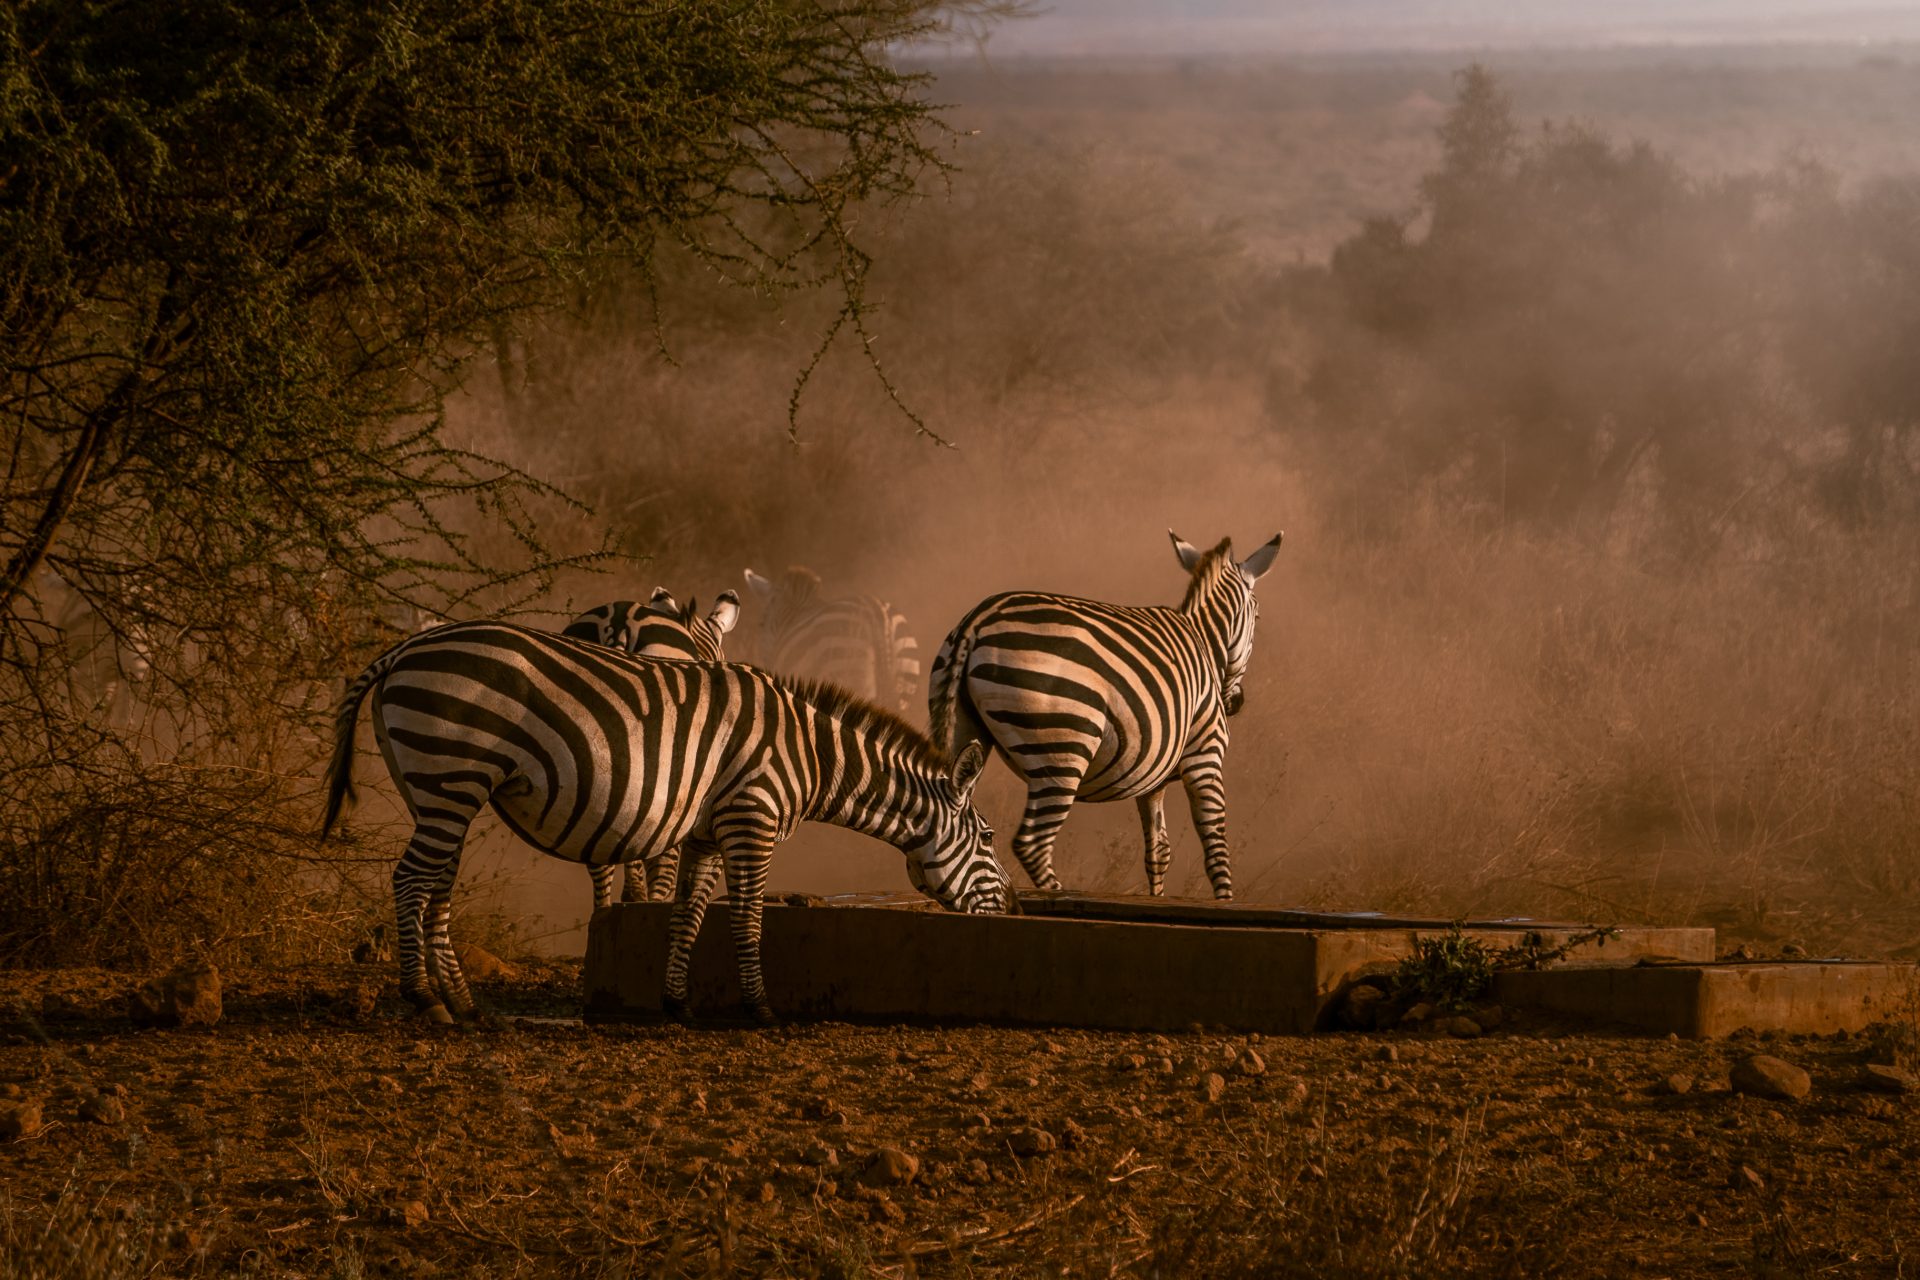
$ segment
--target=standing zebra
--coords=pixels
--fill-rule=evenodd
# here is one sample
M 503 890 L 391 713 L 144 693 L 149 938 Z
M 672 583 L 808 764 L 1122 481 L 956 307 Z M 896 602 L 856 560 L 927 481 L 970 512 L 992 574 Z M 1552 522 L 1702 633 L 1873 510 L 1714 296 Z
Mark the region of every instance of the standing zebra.
M 776 581 L 746 568 L 744 578 L 757 599 L 760 620 L 754 661 L 776 671 L 836 682 L 860 696 L 910 715 L 921 675 L 917 641 L 906 629 L 906 620 L 886 602 L 874 596 L 823 597 L 820 576 L 802 566 L 790 566 Z
M 590 865 L 648 855 L 686 842 L 692 855 L 670 925 L 668 1007 L 684 1009 L 691 947 L 724 867 L 743 993 L 754 1016 L 771 1019 L 759 957 L 761 902 L 772 848 L 803 820 L 830 822 L 891 843 L 905 852 L 910 881 L 951 911 L 1004 913 L 1012 902 L 1008 877 L 992 855 L 992 834 L 969 801 L 985 756 L 977 745 L 950 763 L 922 734 L 891 714 L 830 686 L 790 683 L 751 667 L 640 658 L 504 622 L 445 625 L 389 648 L 349 685 L 338 715 L 322 835 L 331 829 L 352 793 L 353 737 L 360 703 L 371 691 L 376 738 L 417 826 L 393 876 L 403 992 L 420 1012 L 440 1022 L 474 1007 L 448 935 L 450 896 L 469 824 L 488 803 L 519 836 L 545 853 Z
M 709 615 L 700 618 L 695 599 L 682 608 L 665 587 L 656 587 L 646 607 L 631 601 L 615 601 L 593 608 L 576 617 L 560 634 L 571 638 L 583 639 L 638 656 L 717 662 L 723 659 L 723 638 L 736 624 L 739 608 L 738 594 L 730 590 L 721 593 Z M 625 861 L 622 901 L 665 900 L 672 898 L 680 861 L 678 847 L 665 850 L 650 858 Z M 595 911 L 612 904 L 615 863 L 589 866 Z
M 934 738 L 946 751 L 990 741 L 1027 784 L 1028 796 L 1013 851 L 1034 883 L 1045 890 L 1062 887 L 1050 864 L 1052 844 L 1076 799 L 1098 802 L 1134 798 L 1142 820 L 1149 891 L 1161 896 L 1171 851 L 1162 804 L 1163 790 L 1177 777 L 1186 789 L 1215 898 L 1232 898 L 1222 769 L 1228 717 L 1240 711 L 1258 610 L 1252 587 L 1270 569 L 1282 541 L 1279 534 L 1239 564 L 1232 559 L 1229 539 L 1203 554 L 1169 531 L 1175 551 L 1192 578 L 1180 607 L 1129 607 L 1038 592 L 1006 592 L 981 601 L 948 635 L 932 666 L 929 706 Z

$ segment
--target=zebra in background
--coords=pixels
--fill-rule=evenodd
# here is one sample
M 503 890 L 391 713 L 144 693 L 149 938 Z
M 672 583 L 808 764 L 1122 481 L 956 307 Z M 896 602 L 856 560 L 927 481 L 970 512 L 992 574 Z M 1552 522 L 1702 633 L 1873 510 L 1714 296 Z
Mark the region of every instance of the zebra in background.
M 613 601 L 580 614 L 560 633 L 565 637 L 585 640 L 637 656 L 715 662 L 723 660 L 723 640 L 738 620 L 739 596 L 731 590 L 721 593 L 710 613 L 701 618 L 694 599 L 683 608 L 665 587 L 656 587 L 645 607 L 633 601 Z M 672 898 L 679 864 L 679 850 L 673 847 L 649 859 L 625 861 L 621 901 L 668 900 Z M 613 904 L 615 863 L 590 866 L 595 911 Z
M 739 612 L 739 595 L 730 590 L 720 593 L 711 611 L 702 618 L 693 599 L 683 608 L 665 587 L 656 587 L 646 606 L 633 601 L 613 601 L 577 615 L 560 633 L 567 637 L 586 640 L 638 656 L 675 657 L 706 661 L 722 661 L 724 637 L 735 627 Z
M 916 639 L 907 631 L 906 620 L 886 602 L 874 596 L 827 597 L 822 593 L 820 576 L 802 566 L 791 566 L 774 580 L 746 568 L 744 577 L 760 612 L 754 661 L 773 670 L 834 682 L 867 699 L 909 715 L 915 702 L 921 670 Z
M 1240 711 L 1258 611 L 1253 584 L 1270 569 L 1281 543 L 1281 534 L 1236 564 L 1227 539 L 1203 554 L 1168 530 L 1178 557 L 1191 579 L 1179 608 L 1121 606 L 1049 593 L 1013 592 L 991 596 L 971 610 L 949 634 L 932 665 L 929 707 L 934 740 L 946 751 L 990 741 L 1027 784 L 1028 796 L 1013 851 L 1032 881 L 1043 890 L 1062 887 L 1050 861 L 1053 842 L 1075 801 L 1136 800 L 1142 824 L 1149 892 L 1161 896 L 1171 852 L 1162 802 L 1163 791 L 1177 777 L 1186 790 L 1215 898 L 1232 898 L 1222 769 L 1229 717 Z
M 920 732 L 888 712 L 829 685 L 790 682 L 748 666 L 645 659 L 507 623 L 474 622 L 449 625 L 404 641 L 377 658 L 349 687 L 337 717 L 322 834 L 329 832 L 352 797 L 353 738 L 360 703 L 372 693 L 375 737 L 417 826 L 393 875 L 402 991 L 421 1014 L 443 1023 L 474 1008 L 448 933 L 450 898 L 469 824 L 488 803 L 523 840 L 554 856 L 593 865 L 688 845 L 671 923 L 666 998 L 670 1010 L 685 1010 L 689 956 L 708 904 L 724 873 L 743 994 L 755 1018 L 771 1020 L 760 962 L 761 903 L 772 849 L 804 820 L 830 822 L 893 844 L 905 854 L 910 882 L 952 911 L 1004 913 L 1012 903 L 1009 879 L 992 854 L 992 834 L 970 802 L 985 756 L 977 744 L 951 762 Z

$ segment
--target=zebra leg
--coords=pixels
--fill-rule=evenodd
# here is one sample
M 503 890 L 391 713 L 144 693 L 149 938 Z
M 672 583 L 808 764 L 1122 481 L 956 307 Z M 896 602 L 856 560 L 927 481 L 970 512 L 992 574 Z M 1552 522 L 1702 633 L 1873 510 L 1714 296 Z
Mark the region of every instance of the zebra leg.
M 623 886 L 621 897 L 623 903 L 641 902 L 650 900 L 648 880 L 649 876 L 647 864 L 638 858 L 624 864 Z
M 612 864 L 590 866 L 589 870 L 593 888 L 593 903 L 595 912 L 613 903 L 613 881 L 616 867 Z
M 773 1025 L 776 1020 L 767 998 L 760 951 L 764 889 L 770 863 L 772 839 L 757 833 L 728 839 L 725 860 L 731 930 L 735 946 L 743 1002 L 750 1018 L 762 1025 Z
M 1150 896 L 1164 896 L 1165 880 L 1171 856 L 1170 842 L 1163 804 L 1164 792 L 1163 788 L 1151 794 L 1138 797 L 1136 802 L 1141 820 L 1145 845 L 1145 868 Z
M 681 850 L 676 846 L 657 854 L 653 860 L 645 865 L 648 881 L 646 900 L 655 901 L 669 901 L 674 898 L 679 878 L 681 863 Z
M 426 959 L 430 979 L 456 1018 L 470 1017 L 475 1011 L 474 1000 L 449 936 L 451 891 L 457 875 L 459 859 L 457 854 L 448 863 L 441 879 L 430 891 L 425 910 L 427 928 Z
M 1077 773 L 1070 777 L 1037 776 L 1029 778 L 1029 793 L 1019 828 L 1014 837 L 1013 852 L 1035 886 L 1043 890 L 1058 890 L 1064 887 L 1052 868 L 1051 850 L 1056 837 L 1074 803 L 1080 778 Z
M 431 981 L 428 970 L 426 915 L 430 904 L 448 902 L 470 813 L 418 819 L 415 832 L 392 876 L 396 918 L 396 947 L 401 973 L 401 991 L 419 1014 L 435 1022 L 452 1023 L 439 988 L 441 970 L 437 954 Z M 446 926 L 436 912 L 436 934 Z
M 694 857 L 683 861 L 679 870 L 679 896 L 668 924 L 669 952 L 662 1009 L 671 1017 L 684 1017 L 688 1007 L 690 961 L 692 948 L 702 925 L 707 907 L 723 875 L 718 847 L 689 841 L 688 845 Z
M 1229 852 L 1226 831 L 1226 804 L 1221 763 L 1218 755 L 1196 761 L 1182 772 L 1182 780 L 1188 795 L 1193 821 L 1203 847 L 1205 868 L 1216 900 L 1228 901 L 1233 897 Z

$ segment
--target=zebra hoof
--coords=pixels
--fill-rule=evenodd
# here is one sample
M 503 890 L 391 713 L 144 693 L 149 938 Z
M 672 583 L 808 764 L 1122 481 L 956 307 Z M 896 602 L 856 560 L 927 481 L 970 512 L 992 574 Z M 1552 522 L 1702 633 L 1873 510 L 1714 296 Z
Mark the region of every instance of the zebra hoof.
M 687 1020 L 689 1010 L 686 999 L 669 994 L 663 995 L 662 1006 L 663 1012 L 667 1018 L 683 1022 Z
M 456 1021 L 444 1004 L 437 1002 L 419 1008 L 418 1015 L 423 1020 L 439 1025 L 453 1025 Z
M 748 1016 L 756 1024 L 763 1027 L 769 1027 L 777 1025 L 777 1019 L 771 1007 L 765 1004 L 749 1005 L 747 1009 Z

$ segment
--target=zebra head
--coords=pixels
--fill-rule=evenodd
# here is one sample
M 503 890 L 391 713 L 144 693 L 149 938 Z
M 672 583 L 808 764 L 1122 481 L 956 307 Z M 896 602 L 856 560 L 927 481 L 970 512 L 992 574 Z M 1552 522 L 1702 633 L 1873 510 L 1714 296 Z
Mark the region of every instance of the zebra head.
M 908 876 L 916 889 L 936 899 L 948 910 L 969 914 L 1005 914 L 1014 905 L 1010 879 L 992 851 L 993 833 L 971 802 L 971 794 L 987 760 L 983 746 L 975 741 L 964 750 L 947 775 L 936 780 L 932 821 L 921 842 L 905 846 Z
M 1244 704 L 1243 681 L 1250 660 L 1258 611 L 1253 585 L 1272 567 L 1284 535 L 1279 533 L 1240 563 L 1231 558 L 1231 539 L 1224 539 L 1210 551 L 1202 552 L 1168 529 L 1177 557 L 1192 577 L 1181 609 L 1192 617 L 1213 644 L 1216 660 L 1220 663 L 1221 695 L 1226 715 L 1236 715 Z
M 692 639 L 699 658 L 703 661 L 722 661 L 724 638 L 737 624 L 740 609 L 739 596 L 732 590 L 724 591 L 717 597 L 713 607 L 704 617 L 699 616 L 697 602 L 691 598 L 684 608 L 679 607 L 663 586 L 655 591 L 650 603 L 655 609 L 673 613 Z

